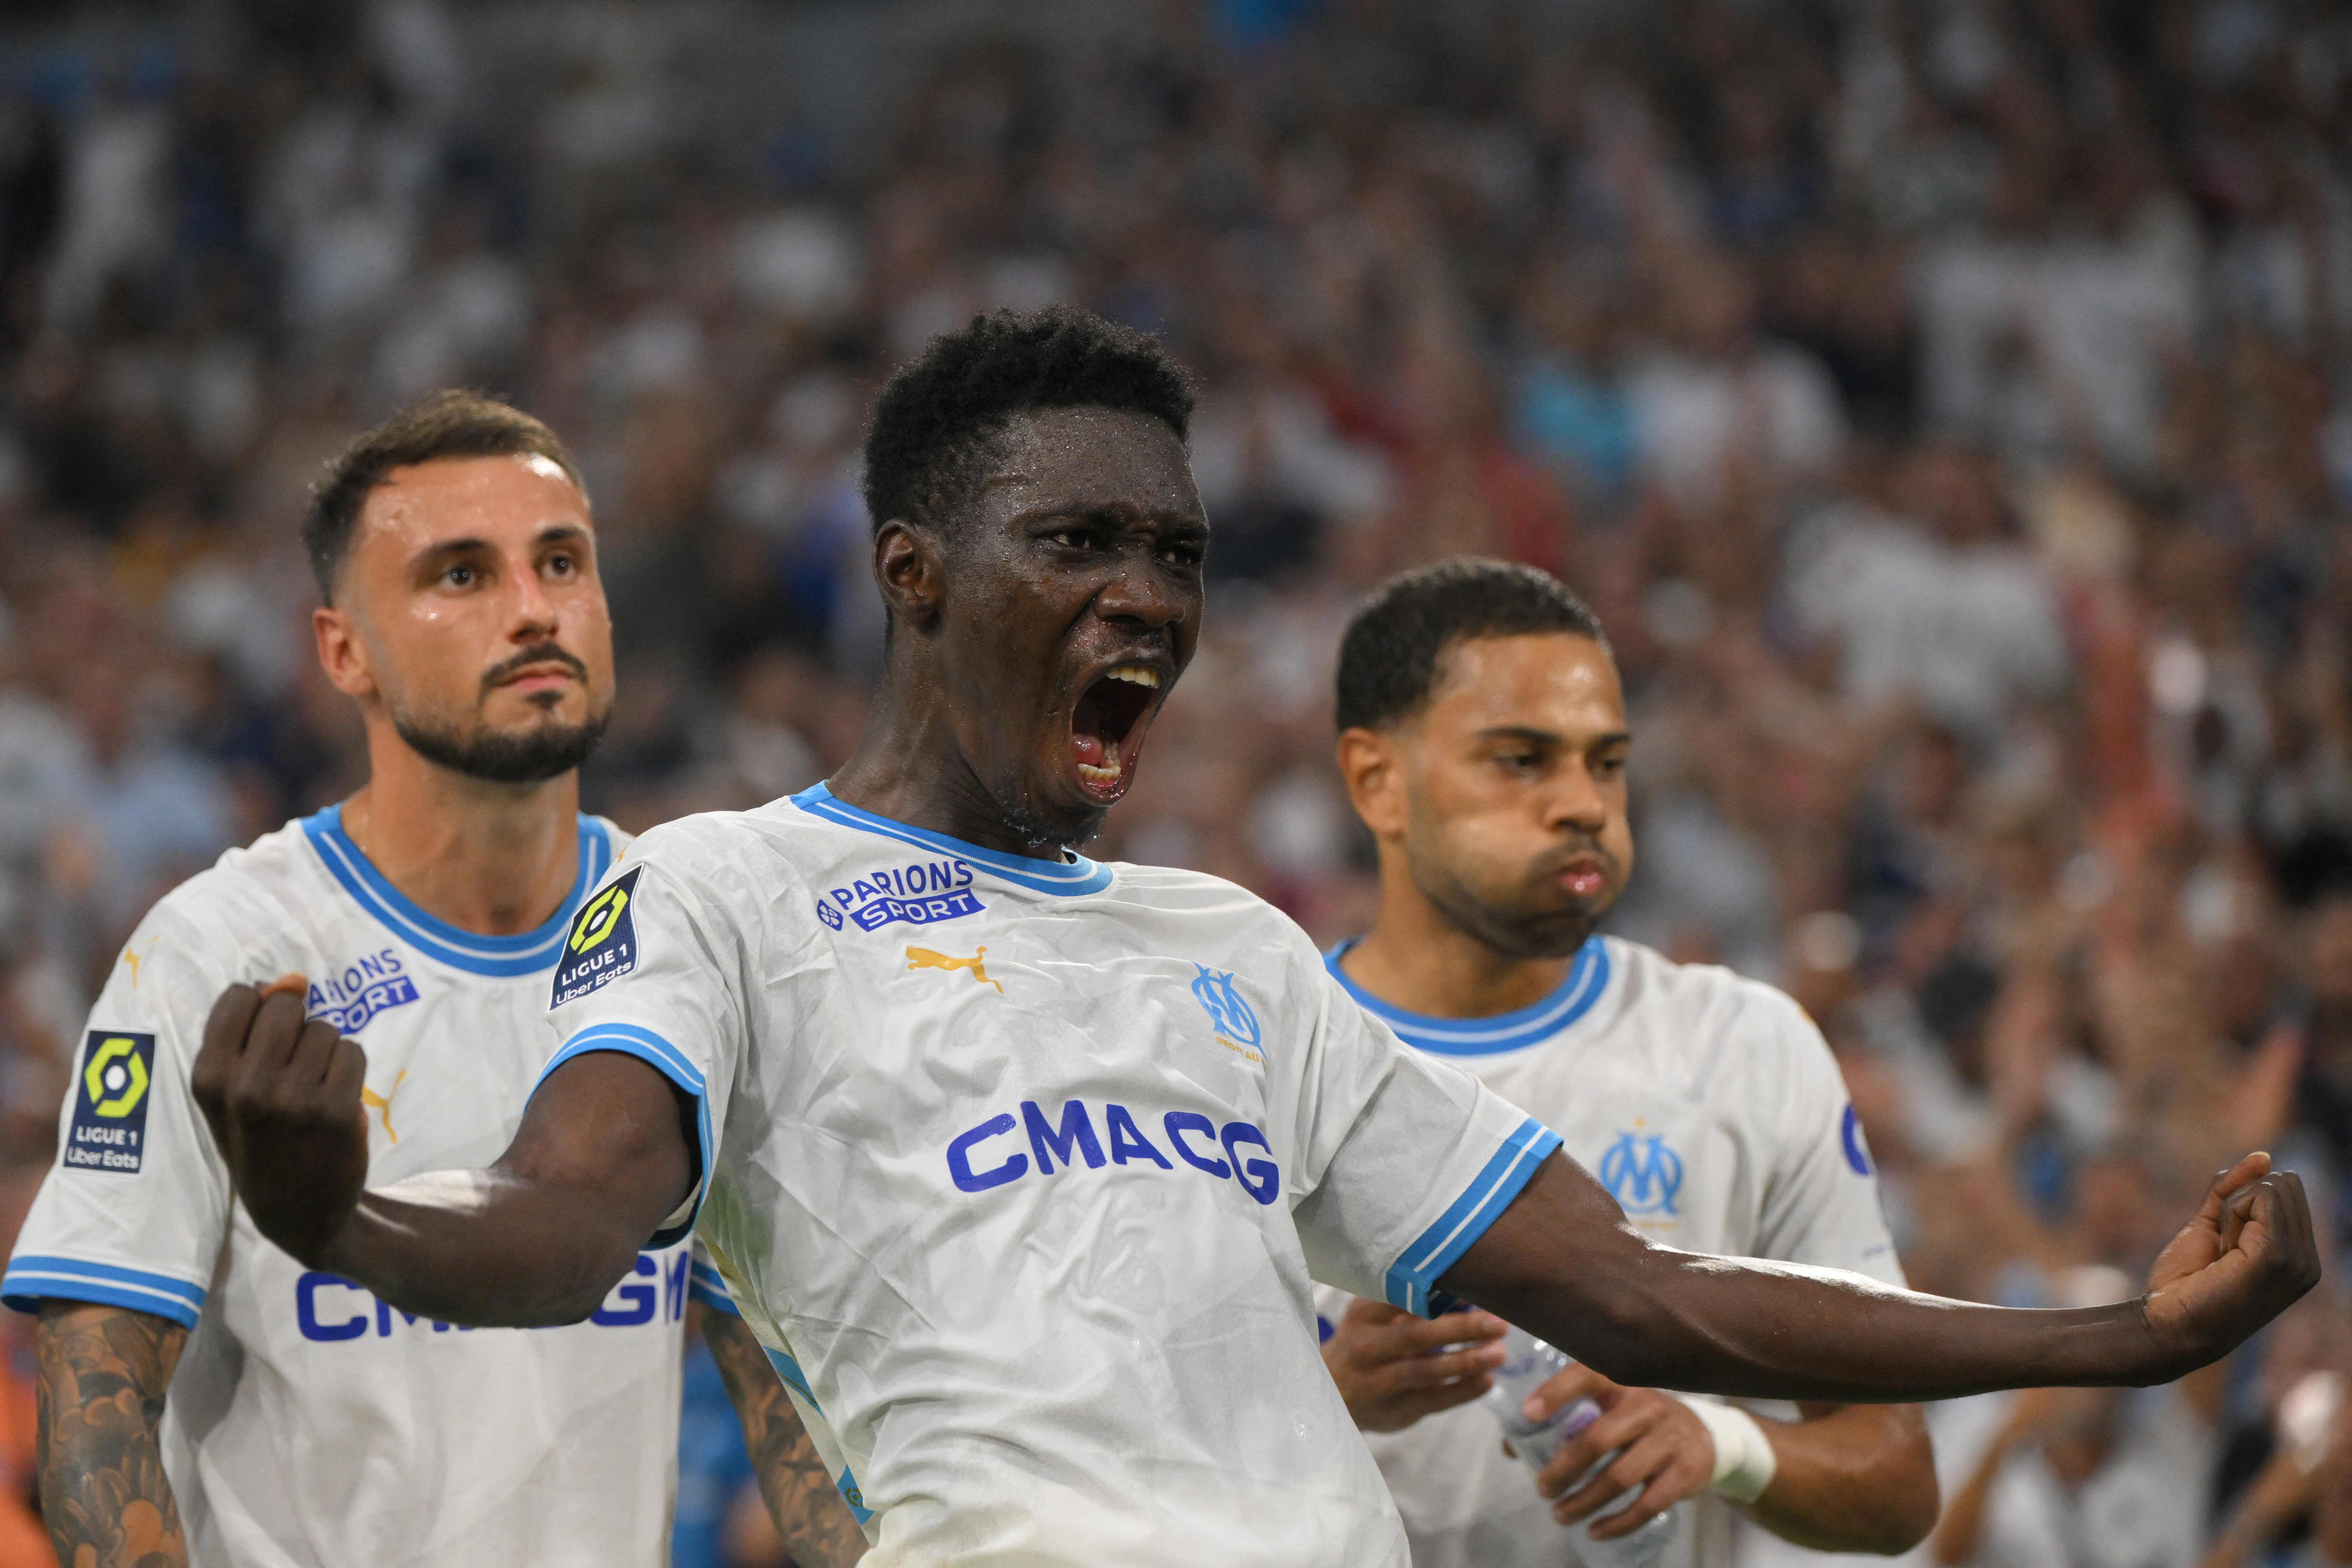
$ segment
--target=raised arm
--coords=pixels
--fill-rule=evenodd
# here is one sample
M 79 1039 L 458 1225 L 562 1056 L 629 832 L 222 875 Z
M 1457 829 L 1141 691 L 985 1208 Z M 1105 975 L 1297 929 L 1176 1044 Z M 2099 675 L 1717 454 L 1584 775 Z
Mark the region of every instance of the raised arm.
M 261 1232 L 309 1267 L 346 1276 L 408 1312 L 475 1326 L 530 1326 L 575 1322 L 589 1316 L 634 1263 L 638 1250 L 687 1197 L 697 1176 L 690 1106 L 660 1073 L 632 1056 L 593 1051 L 562 1064 L 540 1086 L 508 1151 L 488 1170 L 435 1173 L 366 1191 L 367 1141 L 360 1093 L 366 1064 L 361 1048 L 321 1021 L 304 1022 L 301 996 L 273 984 L 265 994 L 247 985 L 229 988 L 212 1009 L 191 1083 L 231 1171 L 236 1190 Z
M 2217 1180 L 2196 1216 L 2158 1259 L 2142 1298 L 2118 1306 L 2077 1310 L 2005 1310 L 1916 1294 L 1832 1271 L 1678 1252 L 1641 1238 L 1603 1190 L 1571 1162 L 1555 1153 L 1439 1282 L 1444 1290 L 1521 1324 L 1618 1382 L 1734 1396 L 1843 1403 L 1900 1402 L 1950 1397 L 2003 1387 L 2147 1384 L 2169 1381 L 2227 1353 L 2317 1282 L 2320 1261 L 2301 1184 L 2292 1173 L 2272 1174 L 2267 1155 L 2252 1155 Z
M 59 1562 L 85 1568 L 185 1568 L 187 1550 L 176 1503 L 163 1466 L 158 1436 L 167 1387 L 188 1332 L 167 1319 L 117 1306 L 54 1299 L 42 1304 L 37 1331 L 38 1485 L 43 1516 Z
M 793 1563 L 805 1568 L 845 1568 L 864 1558 L 868 1544 L 841 1492 L 824 1464 L 762 1347 L 741 1319 L 716 1310 L 701 1309 L 698 1324 L 719 1368 L 740 1420 L 748 1450 L 768 1513 Z

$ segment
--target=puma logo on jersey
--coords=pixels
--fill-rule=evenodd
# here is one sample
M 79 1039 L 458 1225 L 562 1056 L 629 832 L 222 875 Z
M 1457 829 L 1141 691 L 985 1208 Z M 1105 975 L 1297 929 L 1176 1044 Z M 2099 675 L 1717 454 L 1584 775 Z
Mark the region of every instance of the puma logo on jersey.
M 384 1130 L 390 1142 L 396 1146 L 399 1139 L 390 1119 L 391 1099 L 397 1094 L 405 1076 L 404 1069 L 396 1076 L 390 1093 L 381 1095 L 362 1085 L 362 1099 L 364 1109 L 377 1112 L 381 1116 Z
M 961 958 L 925 948 L 909 946 L 907 950 L 908 971 L 933 969 L 950 972 L 969 971 L 977 982 L 994 987 L 1003 995 L 1003 987 L 986 973 L 983 961 L 986 949 L 982 946 L 971 958 Z

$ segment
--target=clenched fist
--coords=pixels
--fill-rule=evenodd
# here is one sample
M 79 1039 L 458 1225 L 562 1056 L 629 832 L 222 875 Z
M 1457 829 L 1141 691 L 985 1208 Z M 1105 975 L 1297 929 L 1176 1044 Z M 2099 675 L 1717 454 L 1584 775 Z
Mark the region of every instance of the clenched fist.
M 289 975 L 265 987 L 232 986 L 212 1009 L 191 1074 L 192 1090 L 223 1152 L 237 1193 L 262 1233 L 307 1266 L 322 1267 L 327 1245 L 357 1204 L 368 1170 L 368 1141 L 362 1094 L 366 1062 L 362 1048 L 322 1021 L 306 1021 L 304 977 Z
M 2217 1176 L 2198 1212 L 2158 1256 L 2148 1275 L 2143 1308 L 2147 1322 L 2176 1357 L 2164 1381 L 2216 1359 L 2243 1341 L 2316 1284 L 2322 1272 L 2320 1254 L 2301 1179 L 2292 1172 L 2273 1172 L 2269 1154 L 2256 1151 Z

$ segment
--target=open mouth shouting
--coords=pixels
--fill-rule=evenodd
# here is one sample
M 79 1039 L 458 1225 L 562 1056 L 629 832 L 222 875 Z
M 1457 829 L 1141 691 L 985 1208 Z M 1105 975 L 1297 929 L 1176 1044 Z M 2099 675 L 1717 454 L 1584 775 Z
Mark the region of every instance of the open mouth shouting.
M 1144 737 L 1167 682 L 1162 671 L 1151 664 L 1129 661 L 1114 665 L 1088 685 L 1072 709 L 1070 747 L 1081 789 L 1092 800 L 1106 806 L 1122 797 L 1132 779 Z

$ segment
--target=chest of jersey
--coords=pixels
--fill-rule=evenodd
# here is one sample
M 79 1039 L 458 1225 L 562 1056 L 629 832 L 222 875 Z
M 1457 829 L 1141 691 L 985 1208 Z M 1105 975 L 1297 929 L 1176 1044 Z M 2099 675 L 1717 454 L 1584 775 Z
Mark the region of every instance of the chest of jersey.
M 1755 1249 L 1774 1152 L 1738 1085 L 1696 1082 L 1685 1066 L 1672 1058 L 1661 1062 L 1643 1040 L 1602 1028 L 1570 1041 L 1496 1059 L 1474 1059 L 1461 1062 L 1503 1096 L 1539 1115 L 1562 1139 L 1562 1148 L 1611 1193 L 1632 1222 L 1656 1240 L 1683 1249 L 1741 1254 Z

